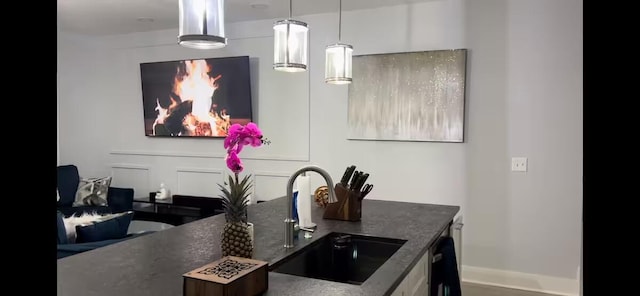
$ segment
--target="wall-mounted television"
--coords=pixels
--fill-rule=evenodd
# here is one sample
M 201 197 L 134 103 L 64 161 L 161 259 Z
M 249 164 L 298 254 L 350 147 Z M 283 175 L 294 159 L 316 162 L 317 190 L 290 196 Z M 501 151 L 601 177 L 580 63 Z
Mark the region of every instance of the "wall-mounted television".
M 234 57 L 191 59 L 144 63 L 140 63 L 145 135 L 151 137 L 192 137 L 211 138 L 226 137 L 228 129 L 234 123 L 245 124 L 253 120 L 252 113 L 249 56 L 236 56 Z

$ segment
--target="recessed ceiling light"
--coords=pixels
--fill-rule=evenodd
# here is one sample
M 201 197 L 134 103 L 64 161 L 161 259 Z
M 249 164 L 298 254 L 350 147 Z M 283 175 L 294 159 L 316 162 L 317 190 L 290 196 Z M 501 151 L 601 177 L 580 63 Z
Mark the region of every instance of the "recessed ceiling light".
M 150 17 L 139 17 L 138 16 L 137 21 L 142 22 L 154 22 L 154 19 Z
M 265 1 L 252 1 L 254 2 L 250 2 L 250 7 L 254 9 L 265 9 L 269 7 L 269 4 Z

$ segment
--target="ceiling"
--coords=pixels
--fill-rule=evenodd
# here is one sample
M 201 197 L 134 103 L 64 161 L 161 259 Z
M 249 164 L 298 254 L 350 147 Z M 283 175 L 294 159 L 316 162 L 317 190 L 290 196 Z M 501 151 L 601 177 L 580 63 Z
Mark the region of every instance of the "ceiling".
M 60 31 L 79 34 L 97 36 L 170 29 L 178 27 L 178 0 L 58 0 L 58 24 Z M 251 20 L 284 18 L 288 16 L 289 0 L 226 0 L 225 4 L 226 16 L 226 23 Z M 338 0 L 293 0 L 293 16 L 332 12 L 338 12 Z M 435 0 L 343 0 L 343 10 L 353 10 L 366 9 L 410 3 L 433 1 Z

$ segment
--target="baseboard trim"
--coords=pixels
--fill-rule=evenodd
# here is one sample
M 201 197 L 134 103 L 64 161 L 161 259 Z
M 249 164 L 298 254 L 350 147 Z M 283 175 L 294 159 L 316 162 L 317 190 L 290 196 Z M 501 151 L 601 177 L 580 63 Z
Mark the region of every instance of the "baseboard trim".
M 553 277 L 542 275 L 492 269 L 462 265 L 462 281 L 465 282 L 503 287 L 565 296 L 579 296 L 579 279 Z

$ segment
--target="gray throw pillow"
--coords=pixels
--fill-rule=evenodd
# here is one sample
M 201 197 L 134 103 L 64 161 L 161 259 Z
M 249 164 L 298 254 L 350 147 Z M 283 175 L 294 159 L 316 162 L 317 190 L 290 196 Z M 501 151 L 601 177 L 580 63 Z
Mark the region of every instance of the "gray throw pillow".
M 110 175 L 109 177 L 97 178 L 81 179 L 76 193 L 76 197 L 73 206 L 84 206 L 88 205 L 95 206 L 107 206 L 107 195 L 111 180 Z

